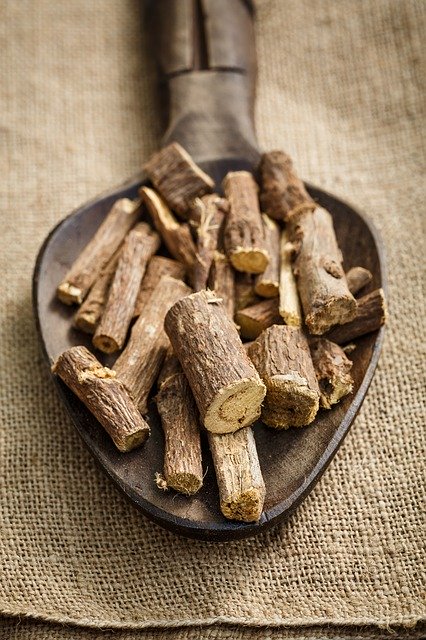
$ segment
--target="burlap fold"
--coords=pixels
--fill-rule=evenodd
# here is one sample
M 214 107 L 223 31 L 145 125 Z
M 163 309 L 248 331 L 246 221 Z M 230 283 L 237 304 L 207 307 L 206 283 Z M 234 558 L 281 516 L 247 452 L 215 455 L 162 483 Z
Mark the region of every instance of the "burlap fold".
M 284 628 L 280 627 L 276 628 L 263 626 L 259 628 L 251 627 L 228 625 L 199 626 L 174 629 L 159 629 L 117 630 L 82 628 L 73 625 L 46 623 L 32 619 L 19 619 L 15 617 L 4 621 L 4 626 L 0 623 L 0 640 L 91 640 L 99 638 L 103 640 L 286 640 L 374 640 L 380 638 L 391 640 L 424 640 L 426 628 L 418 626 L 408 629 L 394 626 L 382 629 L 372 626 L 352 627 L 331 625 L 315 627 L 304 626 Z
M 263 0 L 258 3 L 259 96 L 257 106 L 257 131 L 263 148 L 286 148 L 305 178 L 355 203 L 369 214 L 381 231 L 387 252 L 390 284 L 390 321 L 384 352 L 363 409 L 327 474 L 290 521 L 254 539 L 226 544 L 208 544 L 179 538 L 150 523 L 114 489 L 84 448 L 60 404 L 38 350 L 30 301 L 31 272 L 37 251 L 48 230 L 77 204 L 138 171 L 144 159 L 156 146 L 160 133 L 153 88 L 154 68 L 144 44 L 137 0 L 5 1 L 1 3 L 1 240 L 0 352 L 1 400 L 1 550 L 0 611 L 11 616 L 27 616 L 82 626 L 116 627 L 110 638 L 133 638 L 117 629 L 213 624 L 205 638 L 248 638 L 248 630 L 233 631 L 220 624 L 291 626 L 295 637 L 332 637 L 326 625 L 398 625 L 408 628 L 424 617 L 425 607 L 422 597 L 424 496 L 425 341 L 423 279 L 424 242 L 423 127 L 421 80 L 421 37 L 426 5 L 422 0 Z M 21 622 L 28 638 L 56 638 L 57 627 L 38 632 L 43 623 Z M 322 635 L 302 634 L 308 625 L 320 625 Z M 251 637 L 278 638 L 278 630 L 265 632 Z M 187 640 L 197 637 L 187 630 L 175 636 Z M 9 628 L 18 639 L 18 621 Z M 68 636 L 86 638 L 82 629 Z M 168 639 L 170 631 L 151 636 Z

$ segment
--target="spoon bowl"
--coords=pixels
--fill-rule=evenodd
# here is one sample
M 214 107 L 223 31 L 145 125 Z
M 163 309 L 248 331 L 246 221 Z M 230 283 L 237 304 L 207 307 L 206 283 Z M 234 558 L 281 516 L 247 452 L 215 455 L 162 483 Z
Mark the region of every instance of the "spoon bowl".
M 261 466 L 266 486 L 266 497 L 263 514 L 258 522 L 246 524 L 226 520 L 220 511 L 217 486 L 210 453 L 203 435 L 203 466 L 206 471 L 203 488 L 194 496 L 189 498 L 172 491 L 160 491 L 155 484 L 155 472 L 162 472 L 164 448 L 162 429 L 155 407 L 151 402 L 147 419 L 151 427 L 151 435 L 142 447 L 125 454 L 118 452 L 101 426 L 85 407 L 59 379 L 54 378 L 56 386 L 78 432 L 102 468 L 127 497 L 153 521 L 179 534 L 199 539 L 223 541 L 248 537 L 264 531 L 287 517 L 313 488 L 340 446 L 364 399 L 378 361 L 383 339 L 383 329 L 357 340 L 355 350 L 350 356 L 353 361 L 354 392 L 329 411 L 320 411 L 315 421 L 306 428 L 281 431 L 268 428 L 260 422 L 253 426 Z M 75 310 L 62 304 L 55 296 L 57 286 L 79 253 L 94 233 L 115 200 L 119 198 L 135 198 L 139 188 L 145 181 L 143 176 L 137 176 L 133 180 L 79 208 L 57 225 L 41 247 L 34 270 L 33 287 L 34 312 L 43 353 L 48 365 L 61 353 L 72 346 L 84 344 L 91 349 L 91 339 L 73 327 L 72 321 Z M 374 276 L 366 291 L 385 286 L 381 243 L 376 231 L 368 219 L 349 205 L 322 190 L 307 185 L 311 196 L 332 214 L 338 241 L 344 257 L 344 270 L 360 265 L 369 269 Z M 218 185 L 227 171 L 251 167 L 249 162 L 229 159 L 200 163 L 201 168 L 214 178 Z

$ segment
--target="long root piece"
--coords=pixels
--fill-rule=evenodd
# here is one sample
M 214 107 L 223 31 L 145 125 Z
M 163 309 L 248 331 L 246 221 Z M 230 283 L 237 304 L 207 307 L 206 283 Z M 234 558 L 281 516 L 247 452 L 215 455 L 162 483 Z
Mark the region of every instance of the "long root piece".
M 148 408 L 148 396 L 161 368 L 169 343 L 163 327 L 165 315 L 172 305 L 178 300 L 192 291 L 182 282 L 168 276 L 163 276 L 144 308 L 141 314 L 132 328 L 129 340 L 124 350 L 115 363 L 114 368 L 118 377 L 122 380 L 141 413 L 145 414 Z
M 234 268 L 240 271 L 256 274 L 263 273 L 269 262 L 269 255 L 264 244 L 264 230 L 258 202 L 258 187 L 251 173 L 245 171 L 229 172 L 223 182 L 225 195 L 229 203 L 230 209 L 226 222 L 225 233 L 225 248 L 228 256 Z
M 159 390 L 156 397 L 157 408 L 161 419 L 165 440 L 164 469 L 164 478 L 168 488 L 172 488 L 186 495 L 192 495 L 200 489 L 203 483 L 203 477 L 199 423 L 198 413 L 190 387 L 177 358 L 170 352 L 167 357 L 159 378 Z
M 337 243 L 331 216 L 324 208 L 317 208 L 313 211 L 305 211 L 292 215 L 289 224 L 289 237 L 294 246 L 296 256 L 293 266 L 293 271 L 296 277 L 298 289 L 302 304 L 305 322 L 310 332 L 315 335 L 321 335 L 328 331 L 333 325 L 347 323 L 355 317 L 357 304 L 355 299 L 349 290 L 342 264 L 343 258 Z
M 244 349 L 237 331 L 222 302 L 211 291 L 201 291 L 184 298 L 175 304 L 167 313 L 164 326 L 177 356 L 187 377 L 196 401 L 204 425 L 207 430 L 217 433 L 229 433 L 251 424 L 259 417 L 261 404 L 265 394 L 265 388 Z

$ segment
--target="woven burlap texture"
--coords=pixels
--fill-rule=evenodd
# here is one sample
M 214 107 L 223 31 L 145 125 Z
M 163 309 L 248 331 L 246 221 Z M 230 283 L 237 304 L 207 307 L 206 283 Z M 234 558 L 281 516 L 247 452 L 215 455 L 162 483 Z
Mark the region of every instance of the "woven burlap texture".
M 60 403 L 38 349 L 30 298 L 32 269 L 39 246 L 51 227 L 75 206 L 138 171 L 144 159 L 157 147 L 160 132 L 154 95 L 154 67 L 144 47 L 138 0 L 6 1 L 1 2 L 1 238 L 0 266 L 1 278 L 1 553 L 0 608 L 3 613 L 85 625 L 134 628 L 223 623 L 257 625 L 413 625 L 426 613 L 421 593 L 424 552 L 422 537 L 425 391 L 424 303 L 421 259 L 424 255 L 424 189 L 422 185 L 421 36 L 426 4 L 422 1 L 374 0 L 265 0 L 258 2 L 257 40 L 259 59 L 257 127 L 262 148 L 286 148 L 304 177 L 365 209 L 382 233 L 388 256 L 390 319 L 385 346 L 375 378 L 361 412 L 325 477 L 288 523 L 242 543 L 210 544 L 182 539 L 151 524 L 117 492 L 86 451 Z
M 378 631 L 377 627 L 368 626 L 358 627 L 339 626 L 301 627 L 264 627 L 258 628 L 229 625 L 200 626 L 177 629 L 170 628 L 138 630 L 109 630 L 77 627 L 73 625 L 47 623 L 32 619 L 19 619 L 15 618 L 4 620 L 4 628 L 0 620 L 0 640 L 157 640 L 376 640 L 381 637 L 390 640 L 425 640 L 424 628 L 408 629 L 397 627 Z

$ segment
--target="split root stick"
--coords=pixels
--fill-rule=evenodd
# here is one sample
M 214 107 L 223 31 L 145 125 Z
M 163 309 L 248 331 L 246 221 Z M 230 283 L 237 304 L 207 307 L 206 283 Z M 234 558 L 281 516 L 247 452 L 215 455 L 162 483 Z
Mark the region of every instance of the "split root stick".
M 163 199 L 154 190 L 147 187 L 142 187 L 139 191 L 141 198 L 146 205 L 154 225 L 160 235 L 171 255 L 184 265 L 189 276 L 192 278 L 194 266 L 196 258 L 196 251 L 189 227 L 187 223 L 179 224 L 176 219 Z
M 196 259 L 194 265 L 193 287 L 196 292 L 207 287 L 209 273 L 215 252 L 219 245 L 219 239 L 221 235 L 223 224 L 228 207 L 225 199 L 221 198 L 216 194 L 212 194 L 196 200 L 192 211 L 191 219 L 196 223 Z
M 284 321 L 287 325 L 299 327 L 302 325 L 302 316 L 296 282 L 292 267 L 292 262 L 293 246 L 289 241 L 288 233 L 285 229 L 281 234 L 280 255 L 280 277 L 279 300 L 279 312 Z
M 221 298 L 230 318 L 233 319 L 234 315 L 235 292 L 234 291 L 234 271 L 229 261 L 225 255 L 217 251 L 216 251 L 213 257 L 213 261 L 211 265 L 209 280 L 209 288 L 215 292 L 218 298 Z

